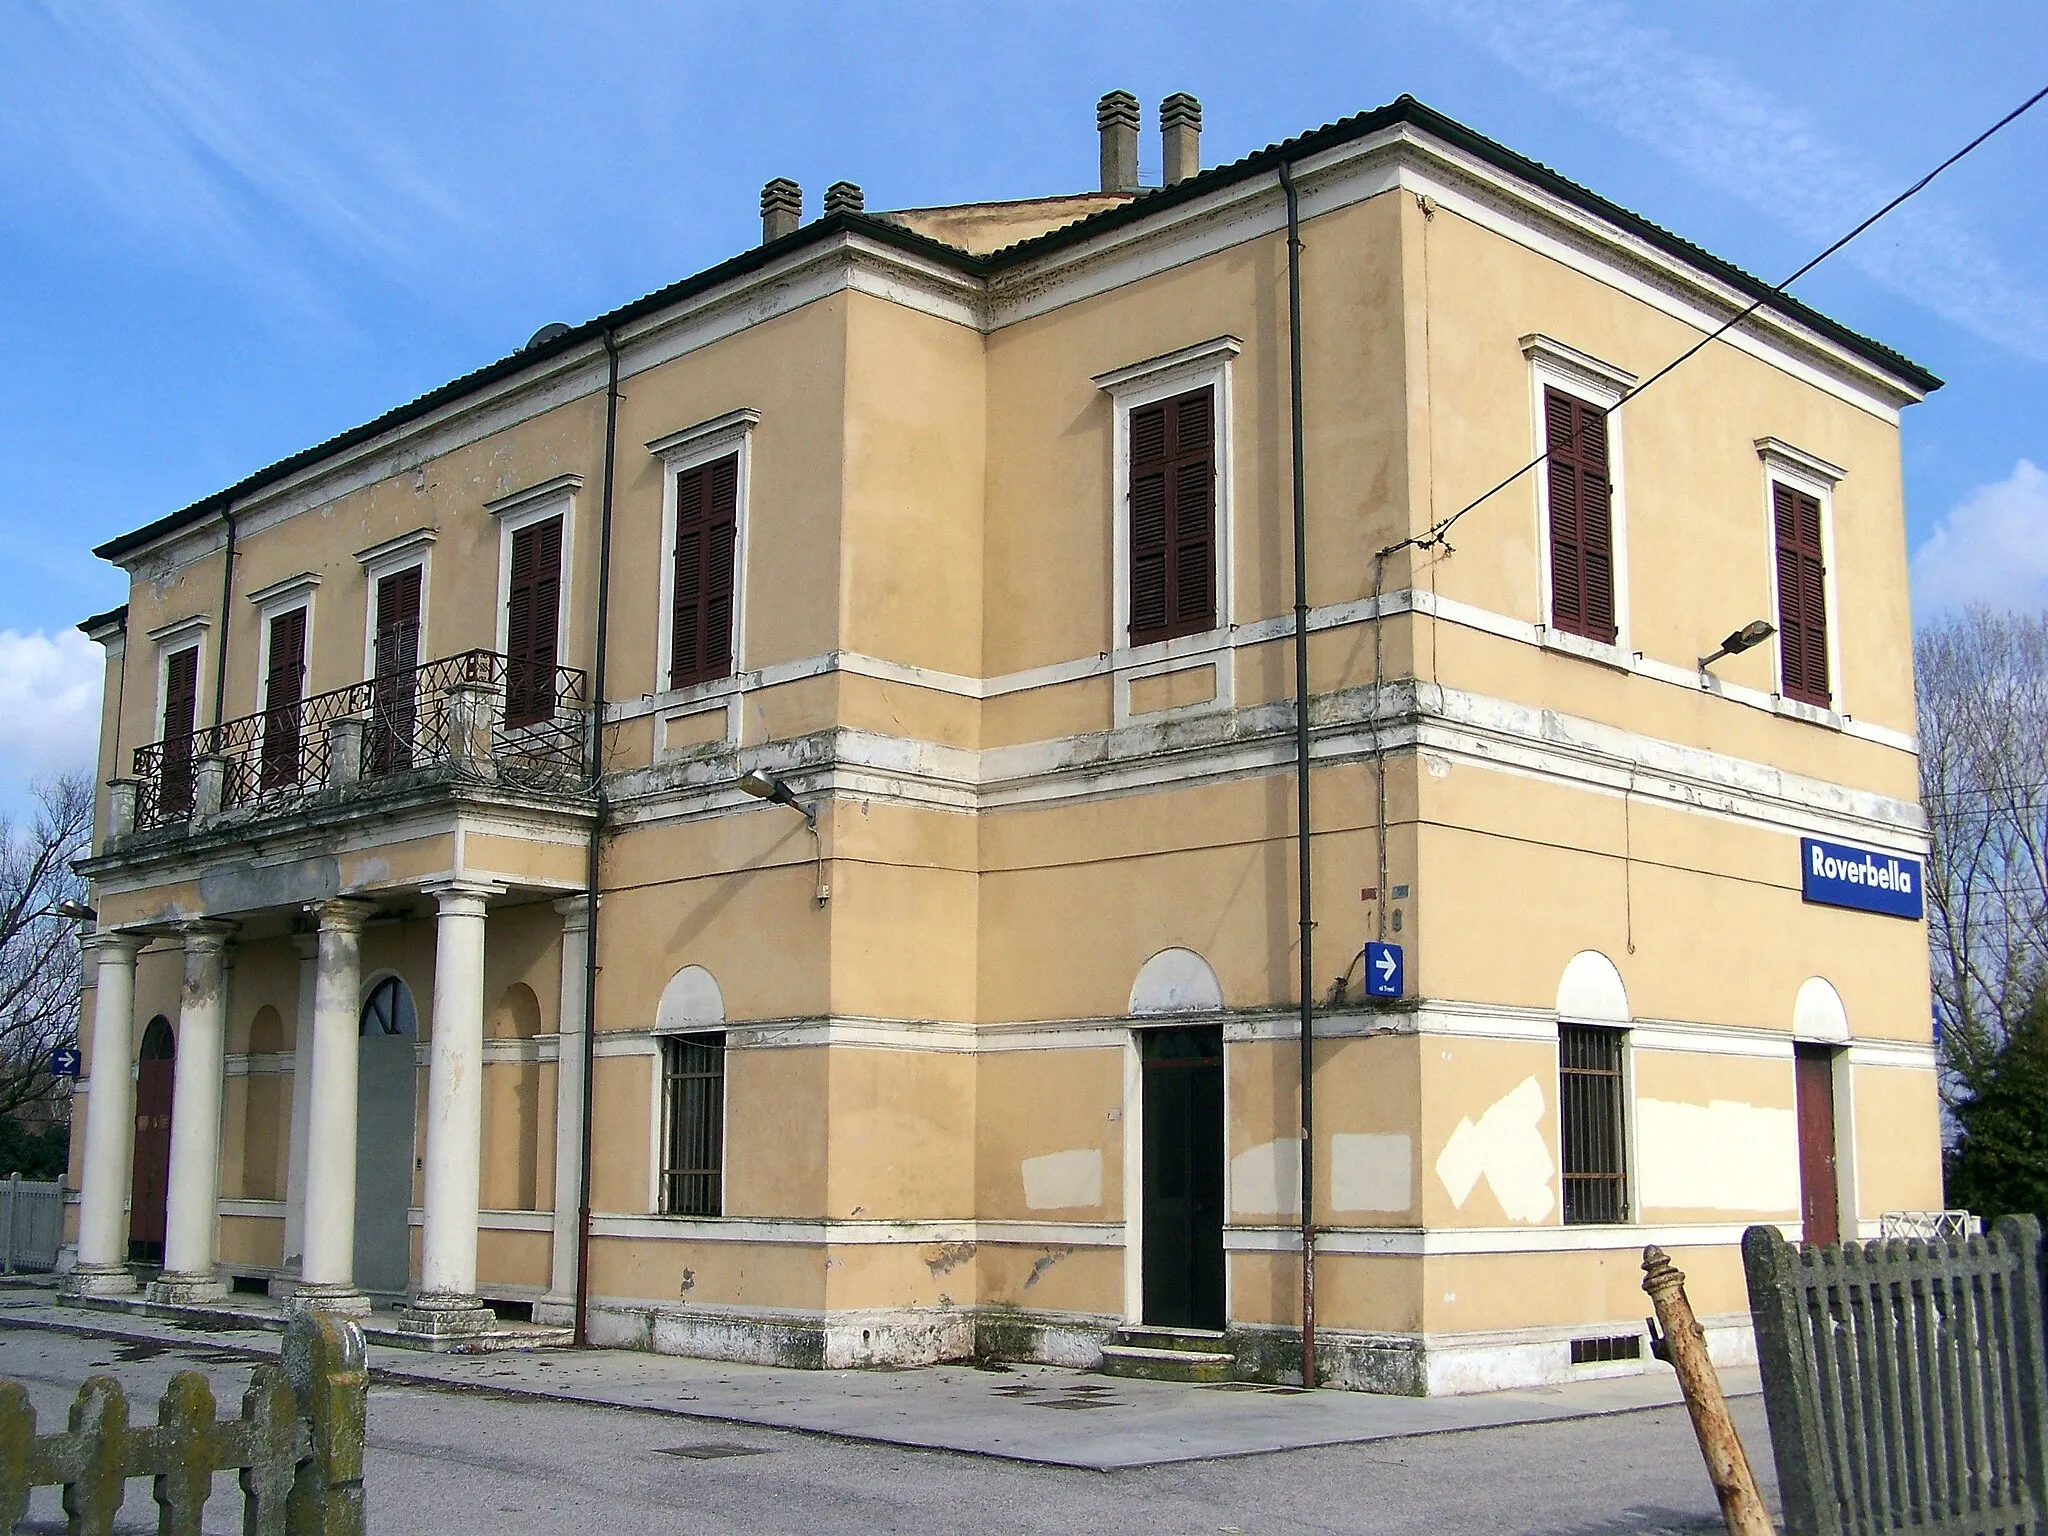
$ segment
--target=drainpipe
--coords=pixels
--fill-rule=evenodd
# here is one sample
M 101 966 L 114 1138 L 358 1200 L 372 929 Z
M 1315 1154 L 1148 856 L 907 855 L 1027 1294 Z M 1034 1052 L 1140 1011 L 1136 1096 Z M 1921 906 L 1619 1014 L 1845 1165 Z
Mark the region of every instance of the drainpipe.
M 1302 1381 L 1305 1388 L 1316 1387 L 1314 1246 L 1313 983 L 1313 929 L 1311 855 L 1307 560 L 1306 551 L 1299 212 L 1297 192 L 1289 164 L 1283 159 L 1277 169 L 1287 203 L 1293 512 L 1296 795 L 1299 889 L 1299 1036 L 1302 1289 Z
M 608 606 L 612 539 L 619 370 L 619 355 L 613 330 L 607 329 L 601 337 L 608 359 L 606 425 L 593 674 L 593 694 L 587 750 L 596 796 L 596 809 L 588 839 L 586 858 L 586 897 L 588 905 L 584 989 L 583 1067 L 577 1274 L 573 1342 L 586 1346 L 590 1284 L 590 1244 L 592 1221 L 592 1166 L 595 1040 L 600 917 L 599 892 L 601 842 L 608 809 L 603 780 L 601 752 L 607 682 Z
M 222 513 L 226 528 L 220 608 L 220 636 L 216 648 L 216 688 L 212 723 L 216 736 L 223 719 L 224 693 L 229 637 L 230 605 L 233 566 L 236 549 L 237 525 L 232 510 L 224 507 Z M 216 750 L 219 744 L 217 740 L 209 745 L 209 750 Z

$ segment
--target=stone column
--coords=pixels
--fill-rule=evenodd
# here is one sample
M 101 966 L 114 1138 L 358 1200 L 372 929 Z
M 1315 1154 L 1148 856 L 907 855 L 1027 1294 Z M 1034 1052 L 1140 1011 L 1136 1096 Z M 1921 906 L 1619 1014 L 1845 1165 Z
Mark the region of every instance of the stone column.
M 129 1295 L 137 1287 L 126 1265 L 126 1207 L 130 1191 L 135 1110 L 135 1054 L 133 1004 L 136 955 L 144 941 L 138 936 L 107 931 L 87 939 L 97 963 L 91 1066 L 87 1098 L 77 1263 L 64 1282 L 69 1295 Z
M 165 1261 L 163 1271 L 147 1292 L 154 1303 L 185 1304 L 218 1300 L 227 1290 L 216 1275 L 222 1102 L 227 994 L 225 952 L 234 924 L 199 920 L 183 926 L 183 981 L 174 1075 Z
M 420 1290 L 401 1311 L 402 1330 L 432 1337 L 477 1333 L 496 1324 L 495 1314 L 475 1296 L 480 1185 L 486 900 L 501 887 L 451 880 L 425 889 L 437 899 L 436 957 L 426 1110 L 424 1221 Z
M 369 902 L 344 898 L 319 903 L 316 973 L 311 1021 L 311 1086 L 308 1119 L 301 1284 L 290 1299 L 293 1308 L 317 1308 L 367 1315 L 371 1304 L 353 1283 L 356 1168 L 357 1088 L 360 1017 L 360 937 L 373 906 Z
M 584 1102 L 586 970 L 590 933 L 590 899 L 580 895 L 553 903 L 562 920 L 551 1282 L 547 1294 L 534 1304 L 534 1322 L 569 1326 L 574 1323 L 582 1195 L 582 1129 Z
M 283 1269 L 294 1274 L 303 1262 L 307 1173 L 313 1068 L 314 1016 L 318 966 L 318 936 L 313 934 L 295 935 L 294 942 L 299 956 L 285 1225 L 283 1244 Z M 297 1284 L 292 1279 L 272 1284 L 272 1295 L 285 1294 Z

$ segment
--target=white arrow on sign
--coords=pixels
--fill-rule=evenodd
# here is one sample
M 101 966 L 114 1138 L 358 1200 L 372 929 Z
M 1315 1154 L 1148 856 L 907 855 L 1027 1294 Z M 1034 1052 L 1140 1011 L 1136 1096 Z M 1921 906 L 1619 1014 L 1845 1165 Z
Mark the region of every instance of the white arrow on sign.
M 1391 982 L 1395 974 L 1396 968 L 1396 962 L 1391 952 L 1382 952 L 1375 962 L 1383 982 Z

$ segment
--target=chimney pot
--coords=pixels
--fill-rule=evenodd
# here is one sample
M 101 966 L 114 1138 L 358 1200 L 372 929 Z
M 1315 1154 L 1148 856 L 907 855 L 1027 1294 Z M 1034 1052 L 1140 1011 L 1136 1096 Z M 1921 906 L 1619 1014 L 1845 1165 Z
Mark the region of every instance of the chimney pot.
M 1161 102 L 1160 113 L 1163 178 L 1164 184 L 1170 186 L 1197 175 L 1200 171 L 1199 140 L 1201 109 L 1197 99 L 1186 93 L 1174 93 Z
M 858 213 L 864 211 L 864 193 L 859 185 L 846 181 L 839 181 L 832 184 L 825 193 L 823 209 L 826 216 L 843 213 Z
M 794 232 L 802 221 L 802 194 L 800 186 L 790 178 L 778 177 L 766 183 L 761 194 L 762 240 L 764 245 Z
M 1140 124 L 1139 104 L 1135 96 L 1126 91 L 1115 90 L 1099 98 L 1097 113 L 1100 147 L 1101 189 L 1105 192 L 1135 192 L 1138 188 L 1138 139 Z

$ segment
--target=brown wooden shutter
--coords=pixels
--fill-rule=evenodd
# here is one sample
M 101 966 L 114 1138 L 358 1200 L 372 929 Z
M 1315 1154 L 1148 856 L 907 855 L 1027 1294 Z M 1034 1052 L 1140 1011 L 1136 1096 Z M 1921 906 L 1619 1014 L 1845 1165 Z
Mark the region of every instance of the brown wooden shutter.
M 265 790 L 288 786 L 298 781 L 301 739 L 301 703 L 303 699 L 307 610 L 300 608 L 276 615 L 270 621 L 265 689 L 260 782 Z
M 513 535 L 507 634 L 507 683 L 506 724 L 516 726 L 552 719 L 555 706 L 554 688 L 559 610 L 563 520 L 557 516 L 519 530 Z
M 1607 644 L 1616 639 L 1609 449 L 1605 413 L 1599 408 L 1547 387 L 1544 394 L 1547 459 L 1548 529 L 1551 570 L 1551 626 Z
M 165 815 L 173 817 L 187 815 L 192 807 L 199 650 L 195 647 L 171 653 L 166 659 L 162 732 L 160 804 Z
M 674 551 L 670 687 L 675 688 L 730 676 L 733 666 L 733 649 L 738 455 L 734 454 L 678 473 L 676 492 L 676 543 Z
M 414 566 L 382 577 L 377 586 L 374 650 L 375 681 L 371 726 L 365 745 L 366 770 L 373 775 L 402 771 L 413 766 L 418 716 L 417 697 L 423 567 Z
M 1129 473 L 1130 643 L 1135 645 L 1213 629 L 1216 621 L 1214 404 L 1212 389 L 1206 388 L 1131 411 L 1129 422 Z
M 419 664 L 422 567 L 412 567 L 383 577 L 378 584 L 376 604 L 375 668 L 378 677 L 388 677 L 413 671 Z
M 1831 704 L 1820 502 L 1816 497 L 1773 481 L 1773 502 L 1782 671 L 1781 686 L 1784 695 L 1823 708 Z

